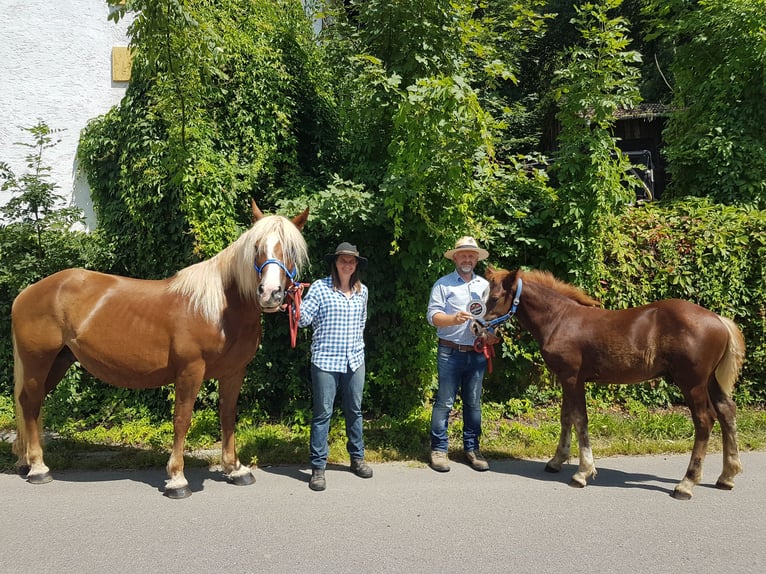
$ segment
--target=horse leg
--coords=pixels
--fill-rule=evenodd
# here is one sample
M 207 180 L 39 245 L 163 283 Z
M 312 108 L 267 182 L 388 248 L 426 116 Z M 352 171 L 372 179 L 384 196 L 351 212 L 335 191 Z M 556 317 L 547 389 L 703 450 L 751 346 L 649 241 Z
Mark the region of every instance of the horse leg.
M 222 464 L 223 474 L 230 483 L 237 485 L 249 485 L 254 483 L 255 479 L 249 466 L 241 464 L 237 456 L 235 441 L 235 429 L 237 402 L 244 375 L 244 371 L 239 376 L 225 379 L 219 379 L 219 410 L 222 434 Z
M 689 464 L 684 477 L 674 490 L 673 497 L 680 500 L 689 500 L 692 496 L 693 487 L 702 481 L 702 469 L 715 414 L 706 385 L 699 385 L 692 387 L 679 385 L 683 391 L 691 412 L 695 430 L 694 443 Z
M 588 418 L 585 399 L 585 391 L 584 382 L 578 381 L 570 393 L 571 395 L 569 402 L 572 411 L 571 418 L 577 436 L 579 453 L 579 464 L 577 472 L 572 476 L 569 485 L 578 488 L 586 487 L 588 478 L 593 477 L 597 475 L 591 448 L 588 429 Z
M 53 480 L 48 467 L 44 463 L 42 447 L 42 420 L 41 413 L 44 396 L 44 386 L 31 377 L 25 381 L 22 387 L 17 388 L 16 401 L 16 412 L 18 429 L 17 436 L 13 446 L 13 451 L 18 457 L 16 464 L 19 474 L 26 477 L 27 481 L 33 484 L 44 484 Z
M 166 468 L 168 476 L 165 487 L 164 495 L 170 498 L 177 499 L 187 498 L 192 494 L 184 474 L 184 450 L 185 438 L 190 427 L 194 403 L 202 383 L 204 367 L 197 373 L 183 375 L 176 380 L 175 389 L 176 394 L 175 399 L 173 420 L 174 434 L 172 451 Z
M 14 365 L 15 391 L 18 432 L 12 448 L 18 458 L 16 465 L 18 472 L 33 484 L 44 484 L 53 481 L 50 470 L 44 462 L 42 447 L 42 406 L 45 396 L 58 384 L 74 361 L 73 355 L 67 350 L 56 356 L 50 368 L 40 366 L 40 362 L 29 370 L 18 352 L 14 352 Z M 45 380 L 44 385 L 39 382 Z
M 734 485 L 734 477 L 743 471 L 739 455 L 736 420 L 736 406 L 733 400 L 721 391 L 717 384 L 714 380 L 710 386 L 711 397 L 721 430 L 722 436 L 723 460 L 723 470 L 716 483 L 716 487 L 725 490 L 731 490 Z
M 572 424 L 569 422 L 565 422 L 562 413 L 561 422 L 561 429 L 559 442 L 555 454 L 547 463 L 545 467 L 545 472 L 556 473 L 560 471 L 564 463 L 569 460 L 571 444 L 571 432 Z
M 589 439 L 588 424 L 588 419 L 586 414 L 582 417 L 576 417 L 574 423 L 575 431 L 577 434 L 579 450 L 579 465 L 578 470 L 573 476 L 569 484 L 573 487 L 581 488 L 586 486 L 588 478 L 597 476 L 597 470 L 596 470 Z
M 555 454 L 548 462 L 545 468 L 546 472 L 555 473 L 560 471 L 564 463 L 569 460 L 570 455 L 571 443 L 572 418 L 571 401 L 567 392 L 562 392 L 562 403 L 560 415 L 560 422 L 561 428 L 559 442 Z

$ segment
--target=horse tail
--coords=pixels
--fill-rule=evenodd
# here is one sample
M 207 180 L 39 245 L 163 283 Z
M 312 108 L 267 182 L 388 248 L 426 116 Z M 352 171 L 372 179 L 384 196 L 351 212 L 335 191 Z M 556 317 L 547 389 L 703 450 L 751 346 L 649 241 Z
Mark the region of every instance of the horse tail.
M 26 446 L 27 442 L 26 435 L 26 428 L 24 414 L 20 402 L 20 397 L 24 383 L 24 368 L 18 351 L 15 333 L 12 328 L 12 340 L 14 359 L 14 386 L 15 408 L 17 427 L 17 434 L 12 446 L 12 452 L 18 456 L 20 462 L 26 458 Z
M 743 365 L 745 356 L 745 343 L 743 335 L 737 325 L 731 320 L 727 318 L 719 316 L 719 318 L 726 327 L 728 331 L 728 340 L 725 352 L 723 357 L 716 368 L 715 373 L 716 378 L 721 389 L 726 395 L 730 397 Z

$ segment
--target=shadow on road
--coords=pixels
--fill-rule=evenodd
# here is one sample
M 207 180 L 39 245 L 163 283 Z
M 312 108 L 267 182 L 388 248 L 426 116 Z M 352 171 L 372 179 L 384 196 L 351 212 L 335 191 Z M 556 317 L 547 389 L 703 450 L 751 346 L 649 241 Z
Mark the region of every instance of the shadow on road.
M 97 452 L 90 452 L 80 445 L 59 441 L 51 441 L 65 446 L 58 455 L 62 458 L 68 458 L 68 464 L 72 464 L 72 457 L 82 459 L 83 466 L 76 470 L 57 470 L 56 449 L 48 462 L 54 479 L 73 482 L 92 482 L 126 480 L 139 481 L 163 493 L 166 477 L 164 463 L 168 454 L 164 452 L 151 453 L 155 458 L 143 460 L 142 470 L 130 469 L 108 469 L 109 465 L 115 463 L 114 458 L 120 459 L 125 453 L 130 454 L 125 460 L 135 462 L 135 457 L 130 451 L 137 450 L 121 446 L 105 448 Z M 619 458 L 606 458 L 596 460 L 598 475 L 588 481 L 588 488 L 606 488 L 641 489 L 672 494 L 675 486 L 683 476 L 683 469 L 678 469 L 679 475 L 672 478 L 646 473 L 628 472 L 619 469 Z M 568 484 L 577 469 L 576 458 L 564 465 L 559 473 L 545 472 L 545 460 L 512 459 L 490 459 L 491 468 L 489 472 L 516 476 L 535 481 Z M 211 467 L 205 458 L 187 454 L 185 473 L 192 492 L 204 491 L 206 481 L 227 482 L 219 467 Z M 258 471 L 288 478 L 307 484 L 311 474 L 310 465 L 277 465 L 257 466 Z M 4 448 L 0 472 L 11 474 L 15 472 L 10 451 L 10 444 L 1 444 Z M 413 473 L 422 473 L 423 478 L 432 473 L 425 460 L 400 463 L 412 467 Z M 450 453 L 451 464 L 456 467 L 466 464 L 460 453 Z M 327 471 L 349 471 L 348 463 L 328 464 Z M 699 487 L 715 488 L 715 483 L 702 483 Z M 154 466 L 152 462 L 161 460 L 161 464 Z M 668 460 L 669 471 L 674 465 Z M 103 469 L 97 468 L 97 464 L 103 464 Z M 419 480 L 421 475 L 412 475 Z
M 589 487 L 602 488 L 619 488 L 632 489 L 636 488 L 667 493 L 671 495 L 675 486 L 680 479 L 671 478 L 648 474 L 628 472 L 609 467 L 609 459 L 604 459 L 602 466 L 597 465 L 598 475 L 588 481 Z M 546 462 L 539 460 L 511 459 L 490 460 L 491 468 L 489 472 L 518 476 L 526 479 L 545 482 L 567 484 L 572 476 L 577 470 L 577 464 L 565 464 L 559 473 L 550 473 L 545 470 Z M 259 468 L 260 471 L 293 479 L 297 481 L 307 483 L 311 474 L 309 465 L 268 465 Z M 422 472 L 425 476 L 432 472 L 424 462 L 413 463 L 413 472 Z M 348 471 L 348 466 L 343 464 L 327 464 L 327 471 Z M 458 456 L 451 456 L 452 466 L 464 464 Z M 373 470 L 377 465 L 373 463 Z
M 656 475 L 622 471 L 609 466 L 609 459 L 596 460 L 597 476 L 588 479 L 588 487 L 617 488 L 637 488 L 662 492 L 672 494 L 673 489 L 680 479 L 661 477 Z M 576 472 L 578 467 L 577 463 L 568 463 L 563 465 L 561 471 L 552 473 L 545 470 L 546 461 L 513 459 L 509 460 L 493 461 L 491 471 L 521 476 L 533 480 L 568 484 L 571 478 Z M 657 482 L 672 485 L 668 488 L 656 484 Z

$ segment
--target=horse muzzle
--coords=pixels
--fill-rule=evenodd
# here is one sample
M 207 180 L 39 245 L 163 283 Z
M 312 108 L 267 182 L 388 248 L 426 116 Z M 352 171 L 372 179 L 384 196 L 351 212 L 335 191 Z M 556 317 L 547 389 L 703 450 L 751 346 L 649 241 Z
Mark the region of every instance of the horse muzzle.
M 284 302 L 286 291 L 281 287 L 277 289 L 267 290 L 259 289 L 258 296 L 258 302 L 263 312 L 268 313 L 273 313 L 280 310 Z
M 487 329 L 479 320 L 473 319 L 470 324 L 470 330 L 472 334 L 476 337 L 480 337 L 487 334 Z

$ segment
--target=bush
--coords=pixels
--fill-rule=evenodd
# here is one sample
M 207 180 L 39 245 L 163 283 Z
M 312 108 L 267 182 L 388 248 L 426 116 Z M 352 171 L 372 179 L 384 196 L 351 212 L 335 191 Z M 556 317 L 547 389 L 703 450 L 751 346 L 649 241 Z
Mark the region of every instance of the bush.
M 83 221 L 82 213 L 78 208 L 64 207 L 64 198 L 57 193 L 58 186 L 49 180 L 50 169 L 44 162 L 44 154 L 58 143 L 55 139 L 56 132 L 41 120 L 37 125 L 24 129 L 32 138 L 32 143 L 17 143 L 31 150 L 26 157 L 28 172 L 18 177 L 7 164 L 0 163 L 0 181 L 2 190 L 11 192 L 11 199 L 0 210 L 0 255 L 3 263 L 0 267 L 0 393 L 12 395 L 13 383 L 13 355 L 11 337 L 11 307 L 16 296 L 26 286 L 60 270 L 70 267 L 92 267 L 102 265 L 111 258 L 111 251 L 101 240 L 100 235 L 74 230 L 75 226 Z

